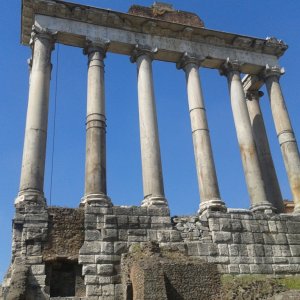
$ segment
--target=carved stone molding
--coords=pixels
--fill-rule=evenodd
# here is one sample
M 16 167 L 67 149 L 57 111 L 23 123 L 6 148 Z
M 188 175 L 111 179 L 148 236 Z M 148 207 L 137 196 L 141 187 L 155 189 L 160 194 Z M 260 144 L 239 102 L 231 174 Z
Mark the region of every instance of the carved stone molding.
M 147 45 L 136 44 L 134 50 L 133 48 L 132 54 L 130 58 L 130 61 L 133 63 L 135 63 L 138 57 L 142 55 L 148 55 L 152 60 L 154 59 L 154 55 L 156 54 L 158 50 L 156 47 L 152 47 Z
M 263 79 L 266 79 L 271 76 L 275 76 L 279 77 L 285 73 L 285 69 L 279 66 L 271 66 L 267 65 L 261 74 L 261 75 Z
M 197 66 L 199 68 L 201 64 L 205 59 L 205 57 L 200 57 L 196 55 L 185 52 L 182 56 L 180 60 L 176 65 L 177 69 L 183 69 L 189 64 L 193 64 Z
M 87 38 L 85 48 L 84 46 L 83 53 L 86 55 L 88 55 L 94 52 L 100 52 L 104 60 L 105 56 L 106 58 L 106 53 L 109 47 L 110 43 L 110 41 L 105 39 L 99 39 L 95 40 L 95 39 L 92 40 Z
M 220 69 L 220 75 L 222 75 L 227 76 L 229 73 L 234 72 L 240 72 L 241 66 L 243 64 L 239 61 L 235 59 L 226 58 L 228 59 L 222 64 L 222 65 Z
M 258 100 L 265 94 L 261 91 L 260 91 L 250 90 L 252 91 L 247 91 L 246 94 L 246 100 L 252 101 L 253 100 Z
M 48 40 L 51 44 L 52 42 L 52 46 L 51 50 L 53 50 L 55 46 L 56 36 L 57 36 L 57 32 L 54 32 L 46 28 L 42 28 L 35 25 L 33 25 L 32 28 L 30 43 L 29 43 L 32 48 L 34 44 L 34 43 L 37 39 L 41 39 Z

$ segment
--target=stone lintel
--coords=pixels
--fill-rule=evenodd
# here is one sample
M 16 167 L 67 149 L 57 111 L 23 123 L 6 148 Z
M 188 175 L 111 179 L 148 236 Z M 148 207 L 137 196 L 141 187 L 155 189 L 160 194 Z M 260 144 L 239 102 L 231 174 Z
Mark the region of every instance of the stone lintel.
M 43 0 L 38 1 L 28 0 L 22 0 L 22 25 L 21 42 L 26 45 L 29 43 L 32 24 L 37 23 L 48 29 L 58 28 L 58 42 L 68 45 L 83 48 L 87 36 L 91 35 L 111 39 L 111 44 L 108 50 L 115 53 L 129 55 L 136 43 L 151 44 L 159 49 L 155 59 L 177 63 L 184 52 L 198 52 L 209 58 L 202 65 L 209 68 L 218 68 L 228 57 L 239 60 L 244 63 L 242 72 L 256 74 L 267 64 L 276 66 L 278 57 L 282 56 L 287 47 L 283 42 L 274 38 L 262 39 L 211 30 L 199 27 L 183 25 L 183 24 L 144 17 L 102 9 L 59 1 Z M 104 28 L 108 29 L 106 34 Z

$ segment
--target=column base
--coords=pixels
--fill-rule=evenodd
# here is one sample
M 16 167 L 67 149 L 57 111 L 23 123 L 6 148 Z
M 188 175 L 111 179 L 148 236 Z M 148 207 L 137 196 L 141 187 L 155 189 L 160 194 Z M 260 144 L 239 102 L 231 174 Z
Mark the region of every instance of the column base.
M 293 213 L 296 214 L 300 214 L 300 205 L 295 205 Z
M 209 200 L 202 203 L 200 203 L 199 210 L 198 209 L 198 214 L 200 215 L 207 210 L 215 211 L 226 212 L 227 212 L 227 209 L 225 203 L 219 199 L 212 199 L 214 200 Z
M 85 195 L 81 200 L 80 206 L 84 206 L 87 204 L 94 206 L 108 207 L 112 207 L 112 203 L 110 198 L 107 195 L 103 194 L 88 194 L 90 195 Z
M 161 196 L 150 196 L 143 199 L 142 202 L 141 206 L 144 207 L 154 206 L 159 207 L 168 207 L 167 199 Z
M 277 212 L 277 209 L 270 204 L 266 203 L 261 203 L 263 204 L 252 205 L 250 208 L 250 209 L 252 212 L 256 212 L 268 214 L 272 214 Z
M 15 203 L 14 201 L 15 206 L 16 206 L 28 203 L 29 204 L 36 204 L 44 206 L 47 206 L 46 197 L 45 199 L 44 194 L 39 191 L 35 190 L 27 190 L 23 191 L 20 191 L 18 195 L 15 199 Z

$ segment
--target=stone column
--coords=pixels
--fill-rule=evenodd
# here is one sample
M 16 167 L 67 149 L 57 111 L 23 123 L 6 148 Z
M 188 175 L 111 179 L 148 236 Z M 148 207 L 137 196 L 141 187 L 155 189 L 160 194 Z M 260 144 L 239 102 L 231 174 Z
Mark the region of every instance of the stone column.
M 81 205 L 86 203 L 99 205 L 100 206 L 112 206 L 111 200 L 107 197 L 106 174 L 106 128 L 105 105 L 104 67 L 104 62 L 103 62 L 109 42 L 100 41 L 94 42 L 89 41 L 84 51 L 85 54 L 88 55 L 88 73 L 87 96 L 86 138 L 86 153 L 85 176 L 85 194 L 81 201 Z
M 30 70 L 30 79 L 28 103 L 25 134 L 19 194 L 16 199 L 15 204 L 25 201 L 32 201 L 46 204 L 43 191 L 47 133 L 48 117 L 49 92 L 51 72 L 51 53 L 54 48 L 54 38 L 52 32 L 34 27 L 32 32 L 31 45 L 33 50 L 32 63 Z
M 293 212 L 300 213 L 300 166 L 299 151 L 293 130 L 279 82 L 279 77 L 283 74 L 283 70 L 278 67 L 273 67 L 267 66 L 265 70 L 264 75 L 266 85 L 270 100 L 271 109 L 276 130 L 283 157 L 284 162 L 287 173 L 295 207 Z
M 148 47 L 137 45 L 133 52 L 131 59 L 132 62 L 136 62 L 137 66 L 138 96 L 140 135 L 141 149 L 142 167 L 143 181 L 144 199 L 141 206 L 167 206 L 167 202 L 164 193 L 163 179 L 159 140 L 155 101 L 152 74 L 152 64 L 153 54 L 157 51 Z
M 236 131 L 241 154 L 242 162 L 247 186 L 251 202 L 251 209 L 254 211 L 265 211 L 267 212 L 273 209 L 272 205 L 268 202 L 265 191 L 257 153 L 254 140 L 248 111 L 244 92 L 240 76 L 240 65 L 238 61 L 232 61 L 228 59 L 223 65 L 220 73 L 227 76 L 232 109 Z
M 260 108 L 259 99 L 263 96 L 263 92 L 253 90 L 255 91 L 246 91 L 246 101 L 251 122 L 253 135 L 255 142 L 265 188 L 266 194 L 268 200 L 277 210 L 277 212 L 282 213 L 284 212 L 284 206 L 282 196 L 275 169 L 270 149 L 262 113 Z
M 195 158 L 199 189 L 201 201 L 199 209 L 199 213 L 201 213 L 207 209 L 220 210 L 226 210 L 225 204 L 221 200 L 217 179 L 212 150 L 208 126 L 203 96 L 200 82 L 199 69 L 202 59 L 197 58 L 185 53 L 180 61 L 177 65 L 177 68 L 185 70 L 187 88 L 188 100 L 191 124 Z

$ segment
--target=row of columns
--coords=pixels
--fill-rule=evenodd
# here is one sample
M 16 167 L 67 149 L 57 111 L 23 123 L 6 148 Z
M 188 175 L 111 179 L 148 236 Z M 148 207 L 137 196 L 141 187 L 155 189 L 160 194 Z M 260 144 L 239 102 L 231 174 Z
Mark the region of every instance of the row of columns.
M 283 202 L 270 151 L 265 128 L 259 105 L 259 93 L 254 91 L 245 94 L 240 76 L 240 63 L 229 59 L 222 65 L 221 74 L 227 77 L 233 115 L 252 210 L 266 211 L 267 210 L 283 212 Z M 55 39 L 50 32 L 34 29 L 32 36 L 32 44 L 33 52 L 25 137 L 20 188 L 16 203 L 23 201 L 38 201 L 45 203 L 43 191 L 50 78 L 51 70 L 51 53 L 54 48 Z M 107 195 L 106 184 L 106 126 L 104 80 L 104 59 L 110 41 L 88 42 L 84 52 L 88 57 L 88 80 L 86 130 L 86 148 L 85 193 L 81 202 L 82 206 L 87 203 L 102 206 L 111 206 L 112 202 Z M 131 59 L 137 66 L 137 76 L 140 134 L 144 197 L 142 206 L 168 206 L 164 190 L 153 81 L 152 68 L 152 59 L 158 49 L 137 45 L 133 51 Z M 185 53 L 176 67 L 185 70 L 188 100 L 196 165 L 201 201 L 199 213 L 207 209 L 225 211 L 226 207 L 220 195 L 211 144 L 199 73 L 199 68 L 204 59 Z M 296 212 L 300 212 L 300 163 L 298 149 L 279 84 L 280 73 L 277 68 L 268 68 L 263 72 L 270 99 L 272 113 L 291 187 Z

